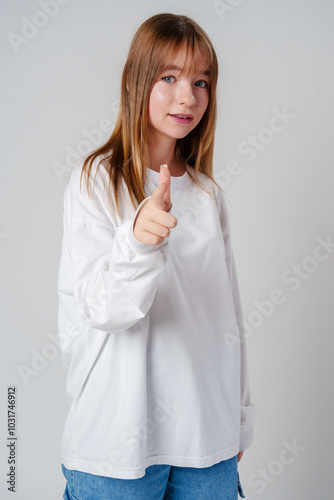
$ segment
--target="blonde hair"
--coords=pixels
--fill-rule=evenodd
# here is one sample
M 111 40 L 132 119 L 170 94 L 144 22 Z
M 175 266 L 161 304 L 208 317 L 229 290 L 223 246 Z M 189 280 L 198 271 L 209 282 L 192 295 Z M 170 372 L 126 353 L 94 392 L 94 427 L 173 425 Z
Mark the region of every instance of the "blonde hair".
M 153 15 L 143 23 L 136 32 L 132 40 L 123 70 L 121 85 L 121 97 L 118 117 L 112 133 L 106 143 L 88 155 L 84 161 L 80 178 L 86 171 L 86 186 L 89 195 L 89 177 L 93 162 L 99 155 L 103 155 L 97 166 L 96 172 L 102 161 L 109 174 L 109 182 L 113 187 L 117 211 L 120 216 L 118 198 L 120 180 L 124 179 L 133 205 L 136 210 L 135 198 L 139 205 L 147 196 L 144 189 L 146 181 L 146 173 L 149 162 L 148 137 L 148 107 L 151 90 L 157 78 L 163 70 L 167 60 L 176 55 L 182 47 L 186 47 L 186 64 L 181 73 L 189 73 L 197 62 L 199 56 L 204 56 L 208 64 L 207 68 L 209 77 L 209 100 L 207 108 L 199 124 L 185 137 L 176 141 L 175 152 L 177 160 L 191 167 L 187 169 L 192 180 L 206 191 L 197 173 L 202 172 L 220 188 L 213 178 L 213 152 L 217 110 L 216 93 L 218 74 L 218 61 L 213 45 L 206 33 L 195 21 L 186 16 L 167 13 Z

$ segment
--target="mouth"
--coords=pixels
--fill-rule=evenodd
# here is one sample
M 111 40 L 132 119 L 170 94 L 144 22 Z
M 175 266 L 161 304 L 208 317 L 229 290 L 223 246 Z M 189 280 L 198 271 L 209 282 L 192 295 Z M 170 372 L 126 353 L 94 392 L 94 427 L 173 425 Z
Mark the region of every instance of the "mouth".
M 189 114 L 169 114 L 169 115 L 173 120 L 175 122 L 181 124 L 190 124 L 193 119 L 193 115 Z
M 193 119 L 193 115 L 189 114 L 170 114 L 170 116 L 186 119 Z

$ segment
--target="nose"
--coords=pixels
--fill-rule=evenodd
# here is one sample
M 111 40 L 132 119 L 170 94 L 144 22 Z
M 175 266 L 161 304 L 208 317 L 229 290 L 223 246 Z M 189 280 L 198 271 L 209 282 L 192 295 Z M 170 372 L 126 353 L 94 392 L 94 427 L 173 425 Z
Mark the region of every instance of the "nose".
M 194 105 L 196 102 L 193 92 L 192 85 L 188 83 L 182 82 L 184 83 L 180 83 L 177 94 L 177 100 L 178 104 L 185 104 L 188 106 Z

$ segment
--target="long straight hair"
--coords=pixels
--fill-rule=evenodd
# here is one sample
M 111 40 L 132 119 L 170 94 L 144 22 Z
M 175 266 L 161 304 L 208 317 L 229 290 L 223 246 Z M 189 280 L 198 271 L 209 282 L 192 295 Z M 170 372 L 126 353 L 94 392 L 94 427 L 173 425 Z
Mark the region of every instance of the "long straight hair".
M 117 120 L 110 138 L 100 147 L 89 154 L 84 161 L 81 173 L 81 182 L 84 172 L 86 173 L 86 185 L 89 196 L 89 179 L 93 162 L 98 156 L 103 155 L 97 166 L 96 173 L 102 161 L 109 175 L 109 187 L 108 194 L 111 194 L 110 186 L 112 185 L 118 214 L 120 217 L 119 204 L 119 185 L 122 179 L 126 183 L 131 201 L 135 209 L 147 196 L 145 192 L 146 174 L 149 164 L 148 133 L 148 109 L 150 93 L 156 80 L 163 70 L 166 63 L 184 47 L 186 48 L 186 65 L 182 70 L 182 74 L 188 74 L 197 64 L 201 56 L 206 60 L 209 79 L 209 100 L 207 108 L 200 122 L 187 136 L 176 141 L 175 152 L 177 160 L 191 167 L 187 169 L 192 180 L 206 191 L 198 175 L 199 171 L 208 177 L 221 189 L 213 177 L 213 154 L 217 109 L 216 91 L 218 75 L 218 63 L 216 54 L 211 41 L 203 29 L 193 20 L 186 16 L 167 13 L 162 13 L 151 17 L 142 24 L 134 35 L 122 73 L 120 106 Z

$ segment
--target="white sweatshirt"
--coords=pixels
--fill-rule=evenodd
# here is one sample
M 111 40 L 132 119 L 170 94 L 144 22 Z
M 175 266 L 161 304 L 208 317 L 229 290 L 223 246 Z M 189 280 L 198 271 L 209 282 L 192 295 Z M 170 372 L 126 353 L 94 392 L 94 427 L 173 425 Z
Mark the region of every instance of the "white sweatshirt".
M 121 218 L 117 213 L 114 203 L 109 204 L 103 188 L 108 185 L 108 176 L 103 164 L 98 170 L 95 183 L 95 198 L 88 198 L 84 177 L 80 193 L 82 159 L 73 169 L 64 197 L 64 232 L 58 282 L 59 304 L 59 341 L 67 377 L 66 391 L 69 408 L 61 443 L 61 461 L 69 469 L 122 479 L 133 479 L 143 477 L 147 467 L 156 463 L 190 467 L 208 467 L 233 456 L 249 447 L 253 440 L 253 426 L 259 419 L 257 407 L 251 404 L 246 350 L 236 269 L 231 244 L 228 210 L 223 194 L 204 174 L 200 174 L 215 195 L 213 199 L 191 181 L 188 171 L 182 177 L 171 177 L 171 213 L 179 221 L 159 246 L 140 243 L 133 234 L 133 223 L 137 214 L 159 183 L 159 173 L 148 168 L 145 190 L 147 198 L 134 210 L 125 186 L 120 202 Z M 97 164 L 95 160 L 92 171 L 92 187 Z

